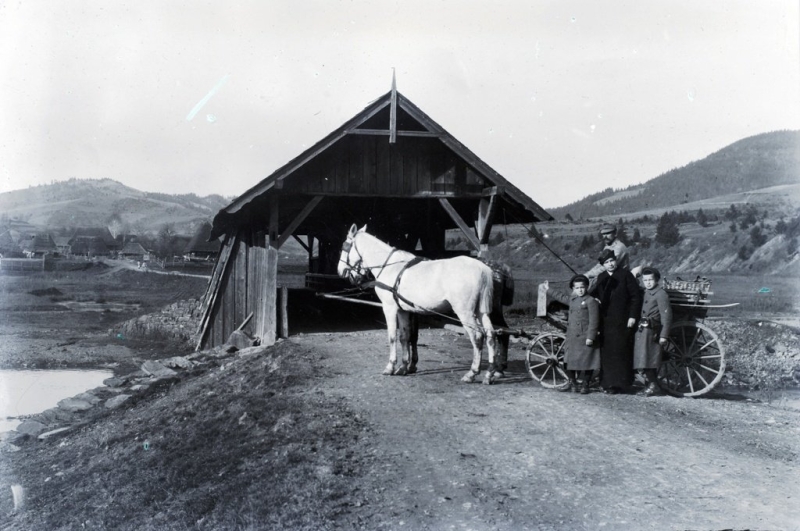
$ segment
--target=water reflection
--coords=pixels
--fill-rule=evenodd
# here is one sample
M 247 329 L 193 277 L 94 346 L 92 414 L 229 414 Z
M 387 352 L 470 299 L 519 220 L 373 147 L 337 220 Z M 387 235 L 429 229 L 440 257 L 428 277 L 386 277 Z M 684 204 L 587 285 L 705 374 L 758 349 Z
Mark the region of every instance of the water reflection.
M 0 433 L 14 429 L 20 424 L 19 420 L 6 418 L 38 413 L 53 407 L 61 400 L 102 385 L 102 381 L 113 376 L 112 371 L 96 370 L 87 371 L 81 370 L 0 370 Z

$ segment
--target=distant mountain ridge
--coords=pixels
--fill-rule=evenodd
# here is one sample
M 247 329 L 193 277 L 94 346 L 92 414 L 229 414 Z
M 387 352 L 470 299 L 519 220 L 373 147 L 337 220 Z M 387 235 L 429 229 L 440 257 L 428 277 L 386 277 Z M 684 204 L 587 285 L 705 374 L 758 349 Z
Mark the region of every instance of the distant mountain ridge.
M 800 182 L 800 131 L 776 131 L 757 135 L 740 140 L 702 159 L 669 171 L 639 185 L 634 185 L 622 190 L 607 189 L 565 206 L 548 210 L 558 219 L 562 219 L 568 214 L 576 220 L 638 212 L 656 208 L 671 207 L 679 209 L 682 204 L 718 196 L 761 189 L 784 184 L 794 184 Z
M 31 187 L 0 194 L 0 216 L 5 220 L 23 220 L 42 230 L 53 230 L 78 227 L 105 227 L 113 220 L 128 232 L 140 233 L 155 232 L 166 224 L 171 224 L 176 232 L 191 235 L 200 222 L 209 220 L 231 201 L 219 195 L 199 196 L 195 194 L 169 194 L 139 191 L 111 179 L 71 179 L 66 181 Z

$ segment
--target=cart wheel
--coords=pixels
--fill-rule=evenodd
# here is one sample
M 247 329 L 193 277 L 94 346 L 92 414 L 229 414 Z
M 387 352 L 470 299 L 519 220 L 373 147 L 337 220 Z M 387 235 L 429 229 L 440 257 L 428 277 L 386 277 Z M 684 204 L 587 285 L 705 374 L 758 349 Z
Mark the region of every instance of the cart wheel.
M 681 321 L 672 326 L 668 344 L 664 350 L 662 362 L 659 372 L 659 383 L 664 390 L 674 396 L 694 397 L 707 393 L 721 380 L 726 367 L 724 346 L 715 332 L 703 324 L 690 321 Z
M 566 387 L 569 383 L 568 377 L 563 368 L 563 347 L 566 336 L 556 333 L 545 333 L 537 336 L 527 351 L 526 360 L 526 367 L 532 378 L 546 388 L 557 389 Z

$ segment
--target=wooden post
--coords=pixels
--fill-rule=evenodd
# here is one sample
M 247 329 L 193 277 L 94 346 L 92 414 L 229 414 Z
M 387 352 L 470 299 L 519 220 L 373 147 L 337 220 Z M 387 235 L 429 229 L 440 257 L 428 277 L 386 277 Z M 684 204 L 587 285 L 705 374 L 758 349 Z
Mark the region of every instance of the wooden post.
M 285 286 L 281 286 L 279 296 L 279 312 L 280 330 L 279 337 L 286 338 L 289 336 L 288 316 L 288 288 Z
M 261 343 L 262 346 L 269 346 L 274 344 L 276 340 L 277 324 L 276 300 L 277 296 L 277 272 L 278 252 L 273 246 L 267 246 L 267 259 L 264 283 L 263 284 L 263 298 L 261 311 L 264 317 L 262 330 L 260 331 Z

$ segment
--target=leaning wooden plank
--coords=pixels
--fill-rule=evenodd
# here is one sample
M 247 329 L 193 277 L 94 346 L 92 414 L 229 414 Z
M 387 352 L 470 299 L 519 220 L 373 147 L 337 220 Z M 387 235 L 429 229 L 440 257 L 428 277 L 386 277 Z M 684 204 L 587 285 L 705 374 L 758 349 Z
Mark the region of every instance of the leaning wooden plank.
M 199 334 L 196 350 L 200 350 L 202 348 L 207 332 L 211 314 L 213 313 L 214 306 L 222 279 L 224 278 L 231 251 L 238 240 L 238 236 L 229 236 L 226 239 L 225 247 L 223 247 L 223 251 L 220 255 L 220 262 L 221 262 L 219 278 L 216 287 L 210 297 L 207 306 L 204 311 Z

